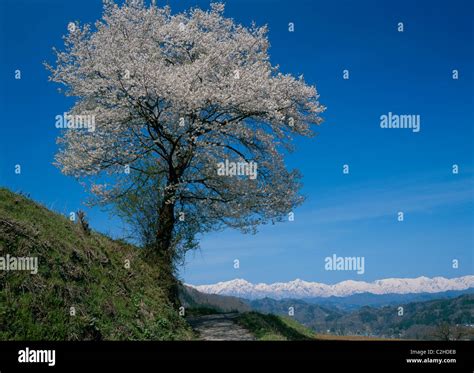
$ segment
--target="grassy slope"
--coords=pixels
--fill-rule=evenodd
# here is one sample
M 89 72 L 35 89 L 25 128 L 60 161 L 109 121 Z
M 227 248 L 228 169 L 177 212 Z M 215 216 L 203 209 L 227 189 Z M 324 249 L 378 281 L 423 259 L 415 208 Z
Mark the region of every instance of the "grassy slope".
M 293 319 L 289 317 L 278 316 L 270 314 L 263 314 L 255 312 L 248 312 L 240 315 L 239 314 L 238 323 L 253 333 L 258 340 L 309 340 L 316 339 L 316 334 Z
M 93 231 L 90 235 L 85 234 L 78 225 L 30 200 L 0 187 L 0 256 L 38 256 L 39 270 L 37 274 L 20 271 L 0 271 L 0 340 L 88 340 L 92 339 L 121 340 L 151 340 L 189 339 L 193 336 L 189 327 L 164 297 L 157 280 L 157 269 L 151 267 L 141 259 L 139 250 L 133 246 L 112 240 Z M 75 307 L 76 316 L 70 316 L 70 307 Z M 125 259 L 130 260 L 130 269 L 125 269 Z

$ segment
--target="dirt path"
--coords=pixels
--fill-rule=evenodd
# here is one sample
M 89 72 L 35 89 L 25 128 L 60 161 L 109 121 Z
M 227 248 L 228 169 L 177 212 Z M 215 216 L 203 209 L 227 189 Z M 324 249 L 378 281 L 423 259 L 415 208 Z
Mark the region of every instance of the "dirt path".
M 226 314 L 221 314 L 192 317 L 188 318 L 187 321 L 198 334 L 200 340 L 255 340 L 255 337 L 247 330 L 235 322 L 235 318 L 239 315 L 236 313 L 230 313 Z

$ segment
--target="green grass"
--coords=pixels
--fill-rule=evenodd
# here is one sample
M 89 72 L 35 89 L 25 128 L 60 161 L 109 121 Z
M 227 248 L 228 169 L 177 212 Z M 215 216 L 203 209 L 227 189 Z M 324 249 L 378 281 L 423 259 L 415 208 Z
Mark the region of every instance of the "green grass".
M 0 187 L 0 256 L 10 255 L 15 257 L 32 256 L 38 257 L 39 270 L 37 274 L 21 271 L 0 271 L 0 340 L 158 340 L 193 339 L 193 332 L 168 301 L 159 285 L 159 269 L 141 259 L 140 249 L 95 232 L 87 234 L 76 224 L 59 214 L 50 211 L 38 203 Z M 77 311 L 75 316 L 70 315 L 71 306 Z M 130 261 L 130 268 L 125 268 L 126 259 Z
M 289 317 L 285 317 L 269 314 L 267 315 L 255 312 L 248 312 L 239 315 L 237 322 L 255 335 L 258 340 L 311 340 L 316 338 L 316 334 L 293 319 Z

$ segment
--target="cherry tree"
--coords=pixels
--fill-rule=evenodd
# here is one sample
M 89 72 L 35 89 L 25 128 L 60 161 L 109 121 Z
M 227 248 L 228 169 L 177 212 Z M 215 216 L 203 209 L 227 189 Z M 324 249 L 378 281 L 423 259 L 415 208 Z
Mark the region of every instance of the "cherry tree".
M 63 50 L 55 50 L 56 64 L 45 64 L 51 73 L 50 80 L 64 85 L 64 93 L 77 99 L 68 114 L 94 118 L 94 128 L 71 128 L 64 130 L 60 138 L 56 163 L 64 174 L 76 177 L 87 185 L 98 203 L 112 204 L 124 196 L 132 194 L 140 207 L 140 198 L 147 199 L 153 190 L 156 224 L 155 239 L 147 251 L 166 259 L 170 267 L 177 256 L 195 245 L 196 234 L 229 227 L 252 233 L 262 223 L 280 221 L 302 201 L 299 191 L 301 177 L 297 170 L 289 170 L 285 164 L 285 154 L 293 150 L 294 135 L 313 136 L 312 127 L 321 123 L 320 113 L 325 109 L 319 102 L 316 87 L 306 84 L 303 78 L 281 73 L 278 67 L 270 64 L 267 27 L 245 27 L 224 16 L 224 4 L 212 4 L 210 10 L 193 9 L 179 14 L 172 14 L 169 8 L 146 4 L 139 0 L 130 0 L 120 6 L 110 1 L 104 2 L 103 18 L 92 25 L 69 24 Z M 248 170 L 253 164 L 257 178 L 235 169 Z

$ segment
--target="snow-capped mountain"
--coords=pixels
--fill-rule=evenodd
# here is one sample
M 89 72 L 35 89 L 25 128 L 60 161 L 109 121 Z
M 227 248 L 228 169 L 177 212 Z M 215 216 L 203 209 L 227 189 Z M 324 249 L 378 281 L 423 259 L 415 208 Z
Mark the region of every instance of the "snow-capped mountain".
M 298 299 L 335 296 L 343 297 L 361 293 L 386 294 L 438 293 L 453 290 L 463 290 L 474 287 L 474 275 L 449 279 L 442 277 L 438 277 L 430 278 L 426 277 L 410 278 L 392 278 L 377 280 L 373 282 L 355 281 L 350 280 L 331 285 L 314 282 L 309 282 L 298 279 L 289 282 L 268 284 L 262 283 L 254 284 L 242 279 L 236 279 L 229 281 L 208 285 L 190 286 L 204 293 L 235 296 L 248 299 L 258 299 L 266 297 L 277 299 L 291 298 Z

